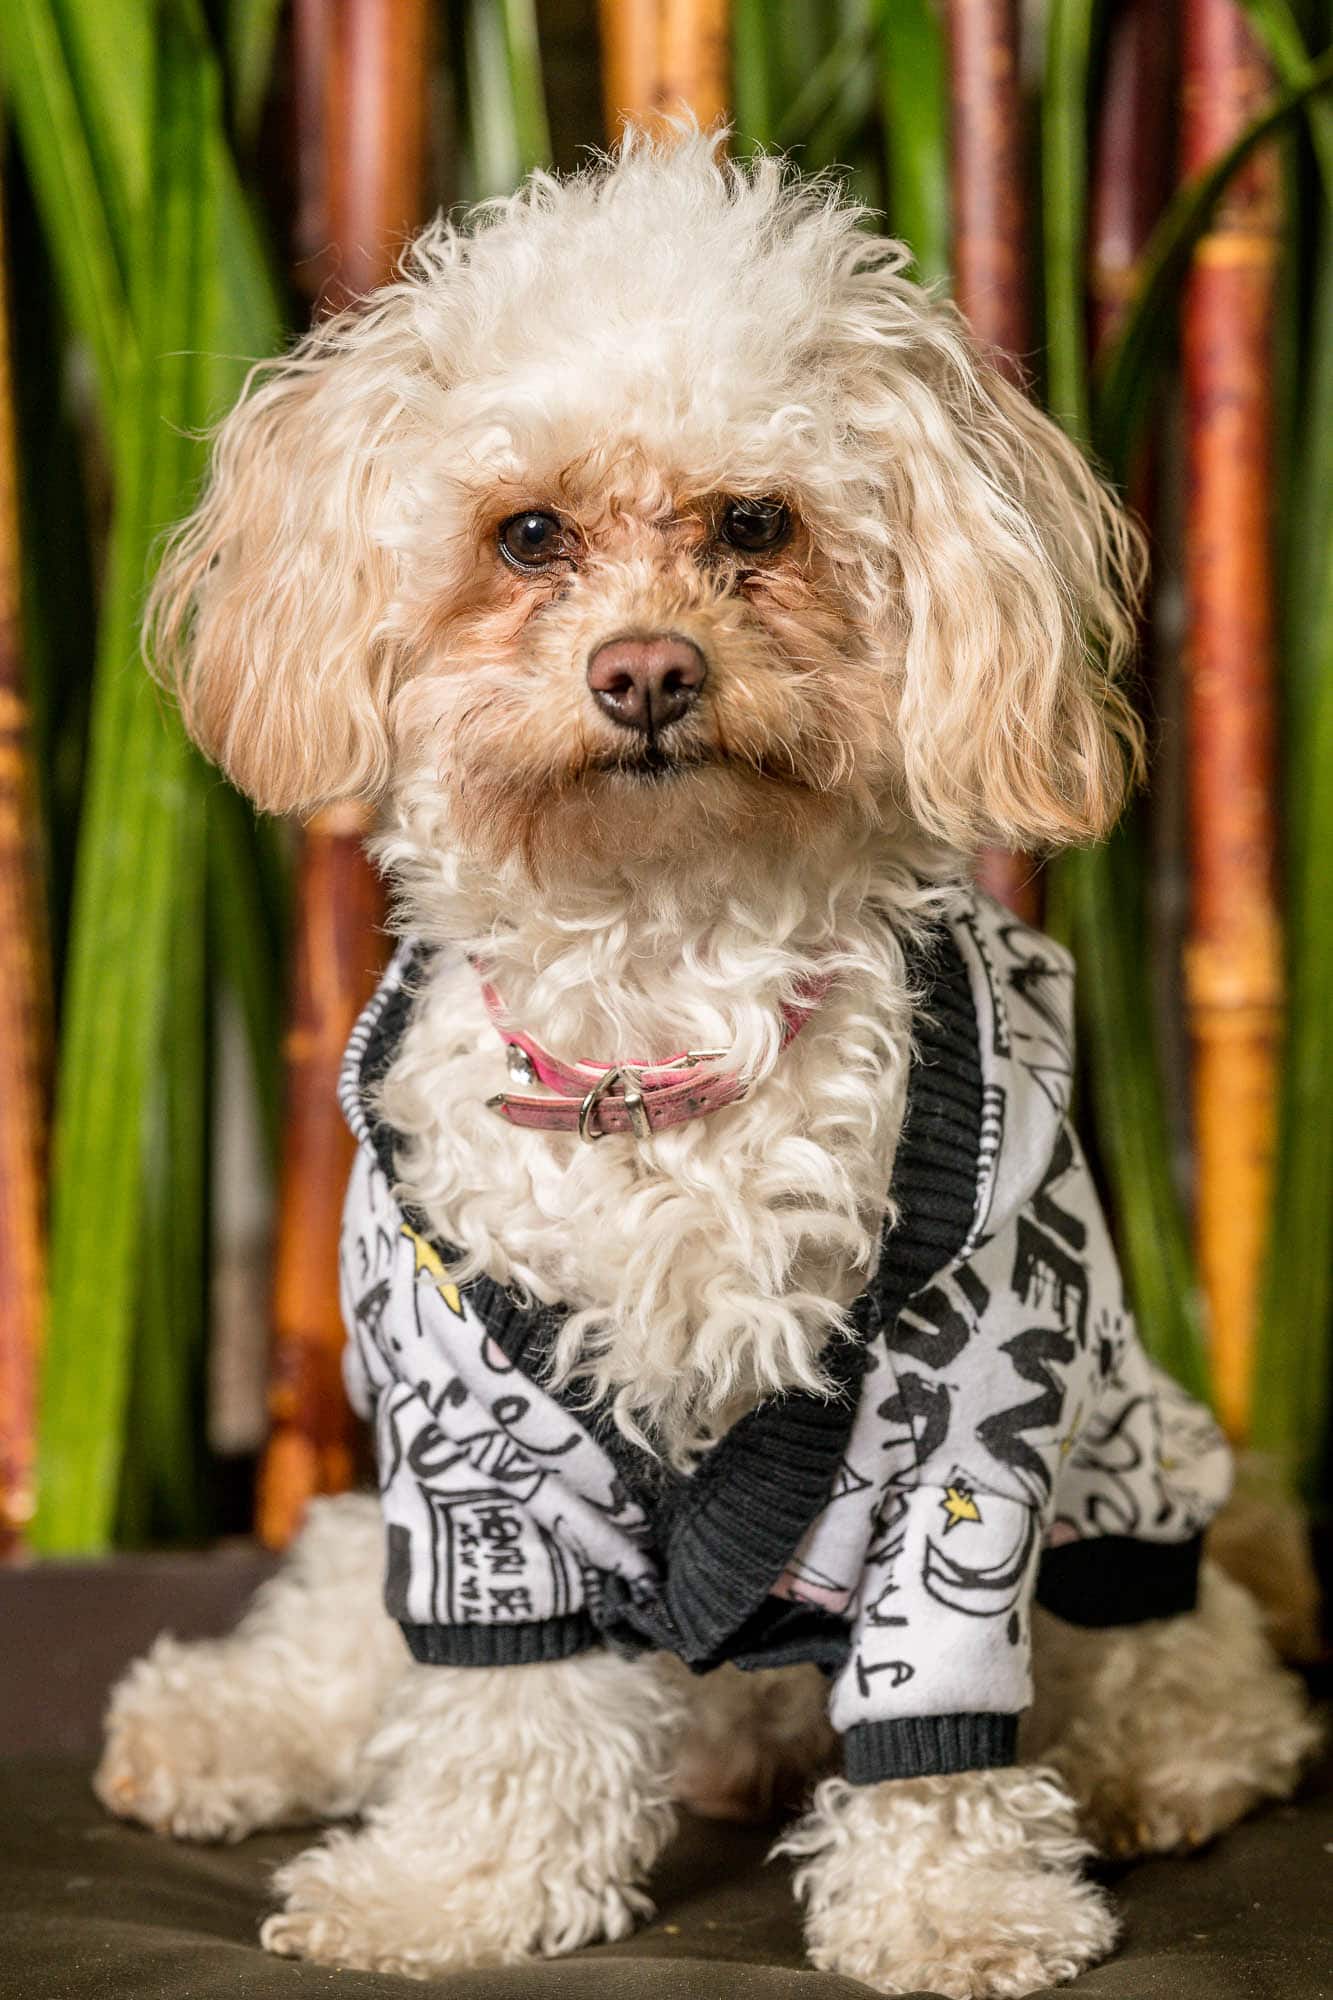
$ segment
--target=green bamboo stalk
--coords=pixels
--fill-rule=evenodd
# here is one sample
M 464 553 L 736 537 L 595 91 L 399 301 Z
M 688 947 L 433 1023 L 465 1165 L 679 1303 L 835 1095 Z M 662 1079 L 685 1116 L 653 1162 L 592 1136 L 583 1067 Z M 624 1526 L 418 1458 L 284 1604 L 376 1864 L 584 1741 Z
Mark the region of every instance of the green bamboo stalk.
M 1283 1483 L 1316 1495 L 1320 1455 L 1326 1443 L 1333 1361 L 1333 995 L 1333 906 L 1328 887 L 1328 856 L 1333 850 L 1333 580 L 1333 539 L 1327 537 L 1322 591 L 1306 606 L 1317 638 L 1311 652 L 1316 671 L 1303 734 L 1314 780 L 1301 787 L 1305 814 L 1298 863 L 1289 880 L 1288 1030 L 1285 1045 L 1274 1182 L 1272 1230 L 1263 1284 L 1252 1422 L 1253 1444 L 1268 1456 Z
M 1283 1484 L 1319 1499 L 1321 1458 L 1327 1446 L 1333 1365 L 1333 912 L 1328 891 L 1328 855 L 1333 849 L 1333 479 L 1333 189 L 1320 132 L 1333 112 L 1323 103 L 1311 108 L 1310 127 L 1321 169 L 1321 199 L 1315 245 L 1317 263 L 1307 339 L 1296 462 L 1289 468 L 1290 504 L 1283 580 L 1284 826 L 1286 858 L 1288 1023 L 1284 1045 L 1271 1226 L 1261 1294 L 1253 1412 L 1253 1440 Z M 1249 9 L 1286 81 L 1300 74 L 1301 51 L 1278 47 L 1259 17 L 1272 9 Z M 1325 27 L 1333 27 L 1333 9 L 1325 9 Z
M 1048 0 L 1045 81 L 1041 106 L 1043 279 L 1046 320 L 1047 394 L 1050 413 L 1083 445 L 1089 442 L 1086 330 L 1087 146 L 1086 108 L 1094 0 Z
M 137 1246 L 143 1209 L 142 1151 L 177 904 L 180 818 L 192 776 L 187 748 L 175 717 L 164 712 L 138 662 L 137 625 L 150 548 L 186 504 L 199 471 L 200 449 L 190 434 L 207 414 L 220 292 L 218 188 L 209 171 L 209 129 L 221 111 L 212 53 L 178 6 L 162 12 L 152 106 L 154 199 L 147 202 L 132 302 L 142 341 L 136 381 L 116 423 L 117 510 L 96 675 L 89 782 L 80 841 L 67 987 L 53 1186 L 52 1291 L 40 1438 L 40 1488 L 34 1542 L 49 1552 L 105 1547 L 113 1525 L 137 1285 Z

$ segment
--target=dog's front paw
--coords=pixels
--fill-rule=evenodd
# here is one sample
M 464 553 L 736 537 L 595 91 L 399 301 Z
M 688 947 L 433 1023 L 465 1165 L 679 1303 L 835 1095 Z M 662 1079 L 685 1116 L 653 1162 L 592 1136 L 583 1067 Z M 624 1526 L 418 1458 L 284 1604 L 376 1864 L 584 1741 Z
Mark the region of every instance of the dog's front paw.
M 1074 1831 L 1073 1804 L 1048 1772 L 1011 1769 L 857 1787 L 832 1778 L 820 1786 L 809 1814 L 778 1846 L 799 1861 L 795 1887 L 805 1906 L 808 1951 L 815 1966 L 856 1978 L 886 1995 L 926 1990 L 958 2000 L 1008 2000 L 1069 1979 L 1106 1955 L 1115 1943 L 1116 1925 L 1104 1894 L 1077 1873 L 1087 1850 Z
M 563 1851 L 504 1853 L 481 1826 L 432 1827 L 426 1840 L 411 1828 L 372 1825 L 357 1834 L 338 1831 L 279 1870 L 274 1880 L 285 1906 L 263 1922 L 260 1941 L 272 1952 L 345 1968 L 372 1970 L 420 1979 L 472 1966 L 514 1964 L 532 1956 L 563 1954 L 597 1938 L 623 1938 L 652 1906 L 631 1884 L 595 1883 L 571 1829 L 564 1830 Z
M 130 1671 L 114 1691 L 107 1718 L 103 1753 L 92 1782 L 98 1798 L 109 1811 L 178 1838 L 203 1841 L 237 1840 L 281 1817 L 289 1801 L 273 1765 L 256 1757 L 233 1713 L 223 1711 L 218 1698 L 219 1675 L 212 1657 L 218 1649 L 206 1644 L 188 1646 L 164 1637 Z

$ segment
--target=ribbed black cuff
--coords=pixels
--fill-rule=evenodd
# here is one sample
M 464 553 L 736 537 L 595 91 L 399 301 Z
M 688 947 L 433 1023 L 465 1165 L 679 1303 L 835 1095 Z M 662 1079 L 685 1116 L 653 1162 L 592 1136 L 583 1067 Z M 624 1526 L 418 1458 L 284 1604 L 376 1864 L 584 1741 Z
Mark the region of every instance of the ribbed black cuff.
M 1016 1756 L 1018 1715 L 978 1712 L 928 1717 L 903 1717 L 853 1725 L 843 1736 L 844 1771 L 851 1784 L 871 1784 L 889 1779 L 940 1775 L 1012 1764 Z
M 591 1618 L 583 1610 L 541 1621 L 497 1625 L 471 1624 L 450 1626 L 401 1622 L 401 1629 L 413 1658 L 424 1665 L 486 1667 L 533 1664 L 563 1660 L 602 1644 Z
M 1136 1624 L 1188 1613 L 1196 1607 L 1202 1536 L 1179 1543 L 1153 1543 L 1126 1536 L 1096 1536 L 1049 1547 L 1041 1557 L 1035 1594 L 1039 1605 L 1074 1625 L 1101 1628 Z

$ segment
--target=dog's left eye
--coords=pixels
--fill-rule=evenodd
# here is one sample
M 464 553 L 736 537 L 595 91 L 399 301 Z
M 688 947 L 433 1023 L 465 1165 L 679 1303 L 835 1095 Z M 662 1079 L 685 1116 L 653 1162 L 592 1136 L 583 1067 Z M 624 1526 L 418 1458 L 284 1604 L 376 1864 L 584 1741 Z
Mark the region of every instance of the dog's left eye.
M 790 511 L 782 501 L 765 499 L 734 499 L 727 503 L 722 514 L 720 528 L 721 539 L 732 547 L 748 553 L 765 553 L 776 549 L 788 539 L 792 525 Z
M 555 515 L 537 510 L 527 510 L 511 516 L 500 525 L 498 543 L 501 554 L 511 565 L 523 569 L 540 569 L 571 555 L 570 537 L 563 523 Z

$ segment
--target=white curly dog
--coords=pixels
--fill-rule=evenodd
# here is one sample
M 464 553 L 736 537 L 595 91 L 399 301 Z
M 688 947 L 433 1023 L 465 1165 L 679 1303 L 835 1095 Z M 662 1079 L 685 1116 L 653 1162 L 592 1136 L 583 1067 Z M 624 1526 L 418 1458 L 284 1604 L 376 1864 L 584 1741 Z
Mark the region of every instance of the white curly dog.
M 373 800 L 405 947 L 352 1053 L 361 1204 L 344 1259 L 353 1387 L 375 1419 L 388 1527 L 374 1498 L 326 1501 L 230 1638 L 157 1645 L 114 1692 L 97 1791 L 110 1809 L 182 1838 L 231 1840 L 284 1821 L 357 1818 L 285 1866 L 262 1938 L 275 1952 L 420 1976 L 569 1949 L 631 1928 L 681 1797 L 723 1816 L 807 1797 L 787 1834 L 813 1962 L 883 1991 L 1012 1996 L 1072 1976 L 1111 1949 L 1117 1925 L 1086 1857 L 1193 1846 L 1292 1786 L 1314 1736 L 1298 1684 L 1277 1666 L 1251 1599 L 1213 1567 L 1180 1584 L 1209 1506 L 1174 1487 L 1161 1398 L 1106 1274 L 1088 1181 L 1063 1131 L 1068 975 L 1062 955 L 959 886 L 981 841 L 1049 848 L 1106 832 L 1141 756 L 1120 676 L 1132 651 L 1142 560 L 1134 529 L 1086 464 L 835 191 L 688 131 L 524 190 L 414 244 L 401 277 L 261 371 L 219 432 L 207 494 L 168 552 L 151 614 L 151 649 L 200 745 L 266 811 Z M 1164 1594 L 1117 1612 L 1121 1557 L 1146 1539 Z M 941 1146 L 961 1130 L 962 1210 Z M 1040 1157 L 1018 1157 L 1054 1102 Z

